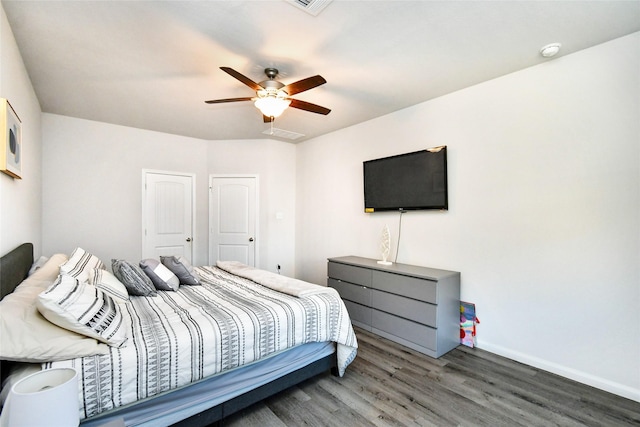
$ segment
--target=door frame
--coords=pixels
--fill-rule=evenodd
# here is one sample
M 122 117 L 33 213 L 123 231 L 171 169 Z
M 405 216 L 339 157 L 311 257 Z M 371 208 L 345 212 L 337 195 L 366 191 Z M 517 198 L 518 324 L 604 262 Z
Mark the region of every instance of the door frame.
M 196 173 L 191 173 L 150 169 L 142 169 L 141 188 L 141 202 L 142 208 L 141 231 L 141 255 L 144 255 L 146 235 L 147 214 L 146 197 L 146 177 L 148 174 L 169 175 L 185 177 L 189 177 L 192 179 L 191 198 L 191 228 L 192 244 L 190 245 L 191 249 L 191 263 L 195 265 L 195 261 L 194 257 L 195 249 L 196 213 Z
M 259 175 L 255 174 L 210 174 L 208 183 L 209 195 L 207 220 L 208 222 L 208 261 L 209 265 L 213 265 L 217 261 L 212 259 L 213 253 L 214 253 L 212 236 L 213 232 L 212 228 L 211 217 L 213 205 L 213 183 L 213 179 L 218 178 L 251 178 L 255 179 L 255 207 L 256 211 L 255 220 L 255 239 L 256 243 L 254 246 L 254 262 L 255 266 L 259 266 L 259 254 L 260 238 L 259 234 L 260 214 L 260 207 L 259 202 L 260 196 Z

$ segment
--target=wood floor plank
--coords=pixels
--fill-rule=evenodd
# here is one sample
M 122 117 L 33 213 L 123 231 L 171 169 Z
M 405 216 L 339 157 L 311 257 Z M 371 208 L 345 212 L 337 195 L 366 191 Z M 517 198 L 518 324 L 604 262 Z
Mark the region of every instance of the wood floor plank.
M 486 426 L 490 427 L 549 426 L 640 427 L 640 403 L 611 394 L 479 349 L 460 347 L 436 360 L 432 358 L 366 331 L 356 328 L 359 345 L 358 355 L 341 379 L 328 374 L 318 376 L 255 405 L 225 420 L 224 425 L 234 427 L 331 426 L 337 427 L 434 426 Z
M 250 410 L 240 414 L 241 416 L 234 420 L 230 419 L 224 421 L 224 425 L 231 427 L 248 426 L 258 426 L 281 427 L 286 427 L 287 425 L 282 421 L 271 410 L 266 404 L 265 402 L 259 402 L 252 406 Z
M 373 405 L 368 402 L 363 396 L 364 393 L 355 393 L 347 387 L 348 382 L 334 381 L 323 378 L 318 382 L 318 386 L 333 396 L 334 398 L 353 410 L 372 425 L 377 426 L 401 425 L 396 419 L 381 406 Z
M 402 425 L 409 425 L 415 423 L 416 419 L 422 418 L 420 413 L 412 410 L 412 402 L 403 398 L 392 389 L 386 387 L 382 384 L 373 382 L 369 380 L 363 375 L 350 375 L 348 380 L 340 379 L 334 379 L 334 381 L 339 381 L 348 389 L 353 393 L 357 393 L 371 405 L 378 408 L 385 413 L 389 414 Z
M 494 408 L 499 408 L 506 416 L 527 424 L 556 424 L 561 421 L 554 410 L 548 398 L 542 398 L 534 392 L 535 388 L 531 386 L 531 378 L 514 376 L 511 372 L 505 372 L 503 368 L 492 369 L 482 364 L 464 364 L 461 359 L 456 359 L 458 363 L 448 365 L 448 371 L 445 375 L 456 375 L 466 378 L 465 383 L 468 389 L 476 390 L 480 392 L 485 405 Z M 563 420 L 570 425 L 581 425 L 568 420 Z
M 499 386 L 500 403 L 514 408 L 518 406 L 525 408 L 528 414 L 547 418 L 549 423 L 580 426 L 589 425 L 610 425 L 607 421 L 612 417 L 606 412 L 592 410 L 579 404 L 580 400 L 586 398 L 593 389 L 589 387 L 543 371 L 536 371 L 535 375 L 522 376 L 514 375 L 514 371 L 505 365 L 497 367 L 480 358 L 466 355 L 462 352 L 456 351 L 444 356 L 448 360 L 456 362 L 449 365 L 450 369 L 459 370 L 475 387 L 488 388 L 495 384 Z M 497 389 L 493 387 L 494 394 Z
M 287 395 L 283 398 L 269 401 L 269 407 L 285 424 L 290 425 L 325 426 L 331 426 L 336 424 L 331 423 L 333 416 L 327 418 L 323 417 L 313 416 L 319 408 L 317 398 L 313 405 L 306 405 L 308 402 L 302 402 L 290 395 Z M 338 406 L 337 411 L 341 410 Z

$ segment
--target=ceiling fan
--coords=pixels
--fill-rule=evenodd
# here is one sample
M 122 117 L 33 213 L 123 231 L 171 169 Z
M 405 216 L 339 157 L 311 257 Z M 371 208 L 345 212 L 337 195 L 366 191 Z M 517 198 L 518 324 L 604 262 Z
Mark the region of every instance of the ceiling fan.
M 331 110 L 321 106 L 304 101 L 291 98 L 291 96 L 319 86 L 327 82 L 321 75 L 314 76 L 286 85 L 274 79 L 278 74 L 277 68 L 266 68 L 264 71 L 268 79 L 258 83 L 229 67 L 221 67 L 219 68 L 249 87 L 256 91 L 256 97 L 250 97 L 232 98 L 204 101 L 209 104 L 234 102 L 245 101 L 253 101 L 255 106 L 262 112 L 265 123 L 272 122 L 276 117 L 280 116 L 287 107 L 295 108 L 319 114 L 327 115 Z

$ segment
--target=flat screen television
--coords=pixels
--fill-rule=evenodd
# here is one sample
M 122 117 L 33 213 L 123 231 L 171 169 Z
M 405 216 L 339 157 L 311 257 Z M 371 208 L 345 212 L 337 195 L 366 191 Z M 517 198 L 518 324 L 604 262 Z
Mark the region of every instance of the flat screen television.
M 364 184 L 364 212 L 419 210 L 427 209 L 440 210 L 448 210 L 447 159 L 446 145 L 419 151 L 382 158 L 363 162 Z

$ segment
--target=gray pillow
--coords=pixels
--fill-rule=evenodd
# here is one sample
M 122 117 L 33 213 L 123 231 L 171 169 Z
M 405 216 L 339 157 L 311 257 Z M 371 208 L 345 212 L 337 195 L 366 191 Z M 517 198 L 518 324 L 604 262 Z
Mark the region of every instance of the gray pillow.
M 187 259 L 181 256 L 177 257 L 173 256 L 161 256 L 160 258 L 163 265 L 167 267 L 171 271 L 178 277 L 180 284 L 185 285 L 200 285 L 200 280 L 198 275 Z
M 149 278 L 139 267 L 124 260 L 112 259 L 112 267 L 113 273 L 124 285 L 130 295 L 137 296 L 155 296 L 157 293 L 155 287 Z
M 180 283 L 178 278 L 172 271 L 155 259 L 147 259 L 140 261 L 139 265 L 147 276 L 151 279 L 156 289 L 168 291 L 176 291 L 178 288 Z

